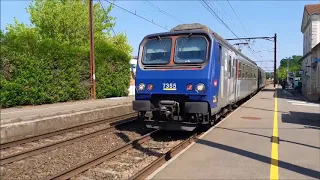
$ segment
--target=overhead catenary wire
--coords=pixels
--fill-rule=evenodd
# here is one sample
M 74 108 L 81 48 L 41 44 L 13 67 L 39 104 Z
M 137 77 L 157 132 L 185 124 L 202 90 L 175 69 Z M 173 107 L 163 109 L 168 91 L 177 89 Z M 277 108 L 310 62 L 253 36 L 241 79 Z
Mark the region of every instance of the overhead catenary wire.
M 104 12 L 107 12 L 102 3 L 100 0 L 98 0 L 98 1 Z M 113 32 L 114 36 L 116 36 L 116 33 L 113 27 L 111 25 L 111 29 Z
M 229 1 L 230 0 L 227 0 L 228 3 L 230 7 L 240 23 L 244 30 L 246 31 L 249 36 L 251 36 L 251 35 L 247 29 L 245 27 L 240 19 L 238 15 Z M 255 53 L 259 53 L 263 51 L 261 50 L 260 50 L 259 46 L 254 43 L 252 43 L 254 47 L 255 46 L 258 50 L 259 51 Z M 261 53 L 260 56 L 262 57 Z M 269 50 L 268 52 L 270 52 Z
M 133 12 L 118 5 L 113 2 L 108 1 L 110 0 L 104 0 L 107 2 L 110 4 L 111 4 L 118 8 L 122 10 L 138 17 L 146 21 L 148 21 L 148 22 L 153 24 L 166 30 L 170 30 L 164 26 L 154 22 L 153 20 L 150 20 L 144 17 L 139 15 L 135 12 Z
M 224 22 L 218 15 L 205 0 L 201 0 L 200 2 L 203 6 L 204 7 L 207 9 L 210 14 L 211 14 L 223 24 L 235 37 L 239 38 L 239 36 Z M 256 56 L 257 55 L 253 53 L 251 48 L 249 48 L 246 46 L 249 51 L 258 59 L 260 59 Z
M 231 25 L 234 27 L 235 27 L 235 22 L 231 19 L 228 18 L 227 13 L 220 4 L 217 0 L 215 2 L 219 5 L 217 6 L 215 5 L 213 1 L 212 4 L 209 0 L 208 3 L 212 8 L 215 7 L 214 9 L 215 9 L 220 13 L 222 17 L 221 19 L 223 19 L 227 20 L 230 24 Z M 221 12 L 218 7 L 219 6 L 220 8 L 224 13 Z
M 178 21 L 182 23 L 185 23 L 176 17 L 165 11 L 154 4 L 147 0 L 143 0 L 144 3 L 156 9 L 160 12 Z

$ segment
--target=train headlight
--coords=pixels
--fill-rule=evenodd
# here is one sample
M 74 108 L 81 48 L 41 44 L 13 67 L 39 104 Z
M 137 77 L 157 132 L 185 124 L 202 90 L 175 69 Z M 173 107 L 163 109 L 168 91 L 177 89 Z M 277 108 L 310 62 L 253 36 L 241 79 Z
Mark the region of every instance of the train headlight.
M 138 90 L 141 91 L 145 90 L 145 84 L 144 83 L 140 83 L 138 87 Z
M 203 92 L 207 89 L 205 89 L 205 85 L 202 83 L 198 83 L 196 87 L 196 91 L 199 92 Z

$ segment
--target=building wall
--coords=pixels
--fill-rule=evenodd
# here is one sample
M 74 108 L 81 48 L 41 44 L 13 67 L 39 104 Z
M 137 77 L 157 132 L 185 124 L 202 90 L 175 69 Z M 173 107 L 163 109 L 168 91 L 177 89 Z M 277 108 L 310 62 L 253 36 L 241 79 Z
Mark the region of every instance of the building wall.
M 312 27 L 312 22 L 310 22 L 307 26 L 303 34 L 304 34 L 303 49 L 303 55 L 307 54 L 311 49 L 312 35 L 311 37 Z
M 320 64 L 319 61 L 316 65 L 315 70 L 315 89 L 316 93 L 320 98 Z M 318 48 L 317 51 L 312 54 L 313 58 L 312 56 L 313 59 L 311 60 L 315 61 L 316 59 L 320 59 L 320 48 Z M 319 35 L 320 37 L 320 34 Z
M 305 58 L 302 62 L 302 69 L 304 73 L 302 76 L 302 91 L 304 96 L 308 99 L 312 101 L 316 101 L 319 100 L 319 96 L 317 93 L 317 89 L 318 89 L 317 85 L 317 81 L 319 84 L 319 78 L 316 78 L 316 77 L 319 72 L 320 71 L 317 71 L 319 67 L 315 68 L 311 67 L 312 63 L 312 56 L 311 54 Z
M 320 65 L 318 62 L 315 67 L 312 67 L 312 63 L 316 60 L 314 59 L 320 58 L 320 49 L 316 50 L 318 51 L 312 53 L 308 56 L 303 59 L 302 64 L 303 75 L 302 76 L 302 91 L 304 96 L 308 99 L 312 101 L 318 101 L 320 96 Z M 320 41 L 320 13 L 319 15 L 315 15 L 309 16 L 309 15 L 305 13 L 305 16 L 302 23 L 303 43 L 303 55 L 305 55 L 312 50 L 312 48 L 316 46 Z
M 311 35 L 311 48 L 310 50 L 320 42 L 320 14 L 318 15 L 312 15 L 311 18 L 311 24 L 310 28 L 311 32 L 310 37 Z

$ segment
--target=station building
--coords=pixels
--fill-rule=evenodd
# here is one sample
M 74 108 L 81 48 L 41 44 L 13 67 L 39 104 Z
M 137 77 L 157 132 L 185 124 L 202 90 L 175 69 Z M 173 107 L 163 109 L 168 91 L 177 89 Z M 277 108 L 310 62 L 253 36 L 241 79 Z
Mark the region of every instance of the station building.
M 301 60 L 302 64 L 302 93 L 308 100 L 313 101 L 320 101 L 320 4 L 311 4 L 305 6 L 302 21 L 301 27 L 301 31 L 303 34 L 303 56 Z

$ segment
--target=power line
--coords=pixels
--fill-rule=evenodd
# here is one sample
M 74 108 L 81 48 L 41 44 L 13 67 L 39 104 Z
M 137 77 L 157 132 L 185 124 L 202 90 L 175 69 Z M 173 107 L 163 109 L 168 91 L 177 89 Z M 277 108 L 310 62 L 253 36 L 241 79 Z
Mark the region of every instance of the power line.
M 152 20 L 150 20 L 139 15 L 135 12 L 133 12 L 122 7 L 114 3 L 109 1 L 110 0 L 104 0 L 107 2 L 126 12 L 127 12 L 140 18 L 153 24 L 166 30 L 170 30 L 164 26 L 160 25 L 161 24 L 156 23 Z
M 250 37 L 251 35 L 245 27 L 239 17 L 235 11 L 233 7 L 229 1 L 230 0 L 227 0 L 228 3 L 235 15 L 239 21 L 241 25 L 248 34 Z M 258 50 L 259 51 L 261 50 L 256 46 L 256 47 Z M 255 46 L 254 42 L 253 45 Z
M 239 38 L 235 32 L 223 21 L 211 7 L 205 0 L 203 0 L 199 2 L 210 12 L 210 13 L 224 25 L 232 34 L 238 38 Z M 246 46 L 251 53 L 258 59 L 260 59 L 256 56 L 257 55 L 253 53 L 251 48 Z
M 182 23 L 184 23 L 184 22 L 170 14 L 160 8 L 147 0 L 143 0 L 144 3 L 156 9 L 160 12 L 166 14 L 168 16 L 169 16 L 174 19 Z
M 244 26 L 237 14 L 232 6 L 229 1 L 230 0 L 227 0 L 228 3 L 234 13 L 242 26 L 249 35 L 250 35 L 250 34 Z
M 205 0 L 203 0 L 201 1 L 205 4 L 202 4 L 210 13 L 224 25 L 228 28 L 231 33 L 238 38 L 239 38 L 231 28 L 220 18 L 217 14 L 208 4 Z
M 105 12 L 107 12 L 103 5 L 102 4 L 100 0 L 98 0 L 99 2 L 99 3 L 104 11 Z M 116 33 L 113 27 L 111 25 L 111 28 L 113 32 L 114 36 L 116 36 Z
M 231 19 L 228 18 L 227 13 L 220 4 L 217 0 L 215 1 L 222 10 L 224 12 L 224 16 L 223 14 L 219 9 L 219 8 L 214 5 L 214 3 L 211 4 L 209 0 L 208 4 L 209 2 L 209 5 L 211 5 L 217 8 L 217 9 L 221 14 L 224 18 L 225 17 L 226 20 L 229 21 L 230 24 L 234 26 L 232 27 L 235 27 L 235 22 Z

